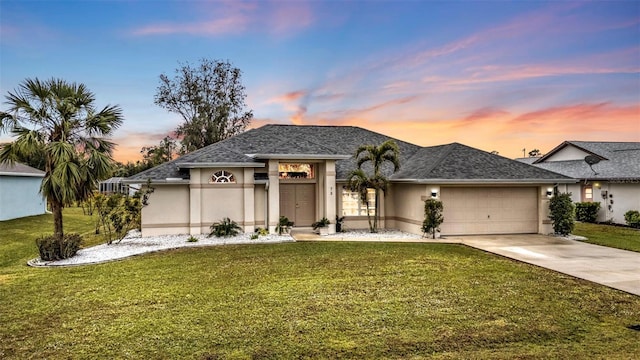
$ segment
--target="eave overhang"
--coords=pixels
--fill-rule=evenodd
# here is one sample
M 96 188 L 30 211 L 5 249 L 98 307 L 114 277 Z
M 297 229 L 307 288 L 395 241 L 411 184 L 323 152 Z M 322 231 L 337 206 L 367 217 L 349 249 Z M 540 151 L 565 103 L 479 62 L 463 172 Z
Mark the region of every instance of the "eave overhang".
M 196 168 L 200 168 L 223 167 L 232 168 L 255 167 L 253 168 L 261 167 L 265 167 L 265 164 L 260 162 L 184 162 L 175 164 L 178 168 L 189 169 Z
M 352 157 L 352 155 L 328 154 L 246 154 L 250 157 L 256 159 L 263 159 L 267 160 L 271 159 L 288 160 L 341 160 L 348 159 Z
M 516 179 L 518 180 L 510 179 L 390 179 L 389 182 L 394 183 L 421 184 L 436 184 L 459 185 L 489 185 L 493 184 L 508 185 L 526 185 L 543 184 L 576 183 L 580 181 L 573 179 Z M 337 179 L 336 182 L 347 182 L 347 179 Z
M 10 172 L 4 172 L 0 171 L 0 176 L 10 176 L 29 177 L 38 177 L 42 178 L 45 176 L 44 173 L 40 174 L 30 173 Z

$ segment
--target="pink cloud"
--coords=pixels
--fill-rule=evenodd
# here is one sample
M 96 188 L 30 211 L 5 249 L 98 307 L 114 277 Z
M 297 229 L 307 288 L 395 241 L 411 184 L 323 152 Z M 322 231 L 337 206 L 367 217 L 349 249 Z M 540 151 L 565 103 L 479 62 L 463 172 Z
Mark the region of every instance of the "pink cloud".
M 149 24 L 132 30 L 132 35 L 140 36 L 181 34 L 201 36 L 213 36 L 251 31 L 266 32 L 276 35 L 288 35 L 293 32 L 303 29 L 313 24 L 315 20 L 309 2 L 262 2 L 227 1 L 221 2 L 197 3 L 185 3 L 194 4 L 199 15 L 200 19 L 193 21 Z
M 237 32 L 241 32 L 246 27 L 248 20 L 245 15 L 237 15 L 239 16 L 220 19 L 213 19 L 205 22 L 201 22 L 190 24 L 156 24 L 147 26 L 134 30 L 132 34 L 141 36 L 148 35 L 184 34 L 195 35 L 217 35 Z
M 123 162 L 140 160 L 142 157 L 140 152 L 142 147 L 159 145 L 157 144 L 167 136 L 176 136 L 173 130 L 170 131 L 162 132 L 154 132 L 150 133 L 146 132 L 128 132 L 113 138 L 112 141 L 118 144 L 114 152 L 114 159 L 117 161 Z

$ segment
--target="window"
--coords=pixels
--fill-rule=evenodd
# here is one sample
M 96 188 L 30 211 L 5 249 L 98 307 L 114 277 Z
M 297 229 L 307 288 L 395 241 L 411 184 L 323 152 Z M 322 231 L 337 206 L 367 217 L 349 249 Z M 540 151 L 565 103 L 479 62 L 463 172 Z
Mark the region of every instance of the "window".
M 314 165 L 306 163 L 279 163 L 279 179 L 315 179 Z
M 583 202 L 592 202 L 593 200 L 593 190 L 592 186 L 584 186 L 583 189 Z
M 363 203 L 360 196 L 357 192 L 353 192 L 348 189 L 342 189 L 342 216 L 367 216 L 367 208 L 366 203 Z M 367 189 L 367 196 L 369 203 L 369 215 L 374 215 L 375 211 L 375 189 Z
M 222 170 L 213 174 L 210 180 L 210 183 L 234 183 L 236 182 L 235 177 L 232 173 L 224 170 Z

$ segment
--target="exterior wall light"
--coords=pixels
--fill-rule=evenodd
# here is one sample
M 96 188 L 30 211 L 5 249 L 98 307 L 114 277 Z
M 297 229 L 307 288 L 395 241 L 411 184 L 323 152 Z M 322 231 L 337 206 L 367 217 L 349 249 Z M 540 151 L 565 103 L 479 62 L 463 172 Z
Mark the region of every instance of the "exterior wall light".
M 547 188 L 546 193 L 547 197 L 550 197 L 548 198 L 552 197 L 553 193 L 553 188 Z
M 433 199 L 437 198 L 438 194 L 438 193 L 437 189 L 432 189 L 431 192 L 431 196 Z

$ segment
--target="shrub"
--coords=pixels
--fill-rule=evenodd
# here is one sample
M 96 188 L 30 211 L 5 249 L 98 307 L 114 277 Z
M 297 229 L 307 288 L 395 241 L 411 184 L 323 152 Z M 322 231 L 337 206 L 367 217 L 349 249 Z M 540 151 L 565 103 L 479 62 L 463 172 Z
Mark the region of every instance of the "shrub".
M 52 261 L 65 259 L 74 256 L 80 248 L 82 241 L 82 237 L 77 234 L 65 234 L 62 239 L 53 235 L 43 236 L 36 239 L 36 244 L 38 248 L 41 260 L 46 261 Z
M 640 228 L 640 212 L 636 210 L 628 210 L 624 215 L 625 220 L 627 224 L 628 225 L 635 228 Z
M 280 216 L 278 226 L 277 224 L 276 230 L 280 236 L 284 233 L 287 233 L 294 224 L 294 222 L 292 222 L 285 216 Z
M 424 208 L 425 218 L 422 225 L 422 230 L 424 234 L 432 233 L 434 240 L 436 237 L 436 232 L 440 230 L 439 227 L 444 220 L 442 213 L 443 209 L 443 204 L 441 201 L 434 199 L 425 200 L 425 206 Z
M 561 235 L 569 235 L 574 229 L 575 208 L 571 198 L 571 193 L 556 193 L 550 200 L 549 206 L 550 212 L 550 218 L 553 224 L 554 233 Z
M 250 238 L 251 240 L 255 240 L 259 238 L 259 234 L 257 233 L 253 233 L 255 234 L 252 234 Z
M 141 196 L 144 196 L 151 191 L 146 191 L 145 194 L 139 192 L 134 196 L 127 196 L 119 193 L 111 194 L 94 194 L 94 206 L 98 213 L 98 220 L 96 224 L 96 234 L 103 233 L 107 241 L 107 244 L 111 244 L 116 238 L 119 242 L 124 238 L 129 231 L 133 229 L 139 229 L 141 226 L 141 210 L 144 205 Z
M 255 229 L 255 233 L 260 236 L 265 236 L 269 234 L 269 233 L 268 229 L 259 227 Z
M 600 210 L 600 202 L 579 202 L 575 204 L 575 210 L 576 220 L 582 222 L 595 223 L 597 219 L 599 208 Z
M 345 217 L 340 217 L 336 215 L 336 232 L 343 232 L 343 225 Z
M 238 224 L 234 221 L 227 217 L 218 222 L 217 222 L 210 226 L 211 232 L 209 236 L 223 237 L 236 236 L 242 230 Z
M 198 239 L 196 237 L 192 236 L 190 236 L 187 240 L 187 242 L 193 243 L 194 242 L 198 242 Z
M 316 229 L 321 228 L 327 227 L 330 223 L 330 221 L 325 217 L 324 217 L 318 221 L 313 223 L 312 226 L 314 230 L 318 230 Z

